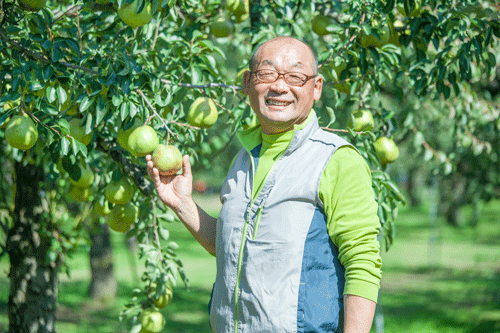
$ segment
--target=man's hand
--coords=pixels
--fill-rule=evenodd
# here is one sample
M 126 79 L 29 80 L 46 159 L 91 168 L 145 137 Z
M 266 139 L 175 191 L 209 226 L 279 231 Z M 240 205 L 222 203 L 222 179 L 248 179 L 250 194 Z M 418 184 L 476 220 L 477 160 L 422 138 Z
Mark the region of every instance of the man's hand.
M 167 176 L 161 176 L 158 169 L 154 167 L 151 155 L 146 156 L 148 171 L 149 175 L 152 179 L 159 197 L 162 202 L 173 210 L 198 242 L 211 254 L 215 254 L 215 239 L 217 219 L 208 214 L 196 204 L 192 198 L 192 185 L 193 179 L 188 155 L 183 156 L 183 174 Z
M 191 168 L 188 155 L 183 156 L 183 173 L 178 175 L 177 174 L 169 176 L 161 176 L 158 169 L 154 167 L 151 155 L 147 155 L 146 158 L 149 175 L 152 179 L 159 197 L 163 203 L 177 212 L 181 209 L 182 205 L 191 200 L 192 190 L 192 178 Z

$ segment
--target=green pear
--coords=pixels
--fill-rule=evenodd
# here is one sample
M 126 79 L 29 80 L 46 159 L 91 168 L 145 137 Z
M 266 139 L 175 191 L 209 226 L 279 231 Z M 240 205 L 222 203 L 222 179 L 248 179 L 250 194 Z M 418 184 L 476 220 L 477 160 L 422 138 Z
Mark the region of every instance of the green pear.
M 161 144 L 153 151 L 152 158 L 154 165 L 159 171 L 160 175 L 172 175 L 178 172 L 182 167 L 182 155 L 178 148 L 172 145 L 165 145 Z
M 217 110 L 216 106 L 212 99 L 205 97 L 198 97 L 192 104 L 189 109 L 188 114 L 188 120 L 191 125 L 201 128 L 208 128 L 212 126 L 216 122 L 218 117 Z
M 130 152 L 134 155 L 138 157 L 143 157 L 151 153 L 155 150 L 159 143 L 159 139 L 157 134 L 155 130 L 151 127 L 147 125 L 143 125 L 135 129 L 130 135 L 128 139 L 128 147 Z
M 27 114 L 13 116 L 9 122 L 5 130 L 5 137 L 7 141 L 11 146 L 15 148 L 24 150 L 29 149 L 34 146 L 38 138 L 38 132 L 37 128 L 35 124 L 32 120 Z

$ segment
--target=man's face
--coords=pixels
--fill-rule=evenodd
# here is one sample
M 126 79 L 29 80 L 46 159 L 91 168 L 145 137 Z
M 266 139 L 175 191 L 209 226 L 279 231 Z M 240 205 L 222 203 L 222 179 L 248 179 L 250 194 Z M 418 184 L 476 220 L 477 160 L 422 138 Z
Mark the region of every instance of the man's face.
M 271 83 L 263 83 L 252 73 L 246 72 L 243 79 L 244 92 L 249 96 L 251 106 L 259 119 L 264 134 L 276 134 L 293 129 L 293 125 L 302 123 L 307 118 L 314 103 L 320 98 L 323 80 L 320 76 L 310 79 L 302 86 L 296 86 L 287 84 L 282 77 Z M 290 72 L 301 73 L 311 77 L 314 73 L 313 62 L 313 56 L 307 46 L 298 41 L 289 39 L 278 39 L 263 44 L 257 52 L 253 72 L 260 70 L 273 70 L 282 74 Z

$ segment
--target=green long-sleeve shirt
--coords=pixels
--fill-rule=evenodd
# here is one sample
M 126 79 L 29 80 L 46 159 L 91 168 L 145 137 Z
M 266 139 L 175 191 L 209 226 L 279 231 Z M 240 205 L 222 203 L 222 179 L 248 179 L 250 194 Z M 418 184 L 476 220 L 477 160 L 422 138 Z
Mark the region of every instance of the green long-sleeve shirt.
M 377 237 L 380 225 L 377 215 L 377 205 L 371 185 L 371 176 L 369 168 L 364 160 L 356 150 L 350 147 L 341 147 L 335 152 L 324 170 L 319 187 L 319 196 L 323 203 L 326 216 L 329 235 L 332 241 L 339 250 L 339 259 L 345 269 L 345 283 L 344 294 L 351 294 L 377 301 L 381 275 L 381 261 Z M 254 129 L 250 129 L 239 134 L 240 139 L 247 147 L 254 147 L 262 143 L 257 168 L 254 175 L 253 198 L 259 193 L 271 168 L 287 148 L 296 130 L 304 128 L 311 119 L 310 115 L 305 122 L 299 125 L 295 125 L 293 131 L 272 135 L 266 135 L 260 131 L 260 126 Z

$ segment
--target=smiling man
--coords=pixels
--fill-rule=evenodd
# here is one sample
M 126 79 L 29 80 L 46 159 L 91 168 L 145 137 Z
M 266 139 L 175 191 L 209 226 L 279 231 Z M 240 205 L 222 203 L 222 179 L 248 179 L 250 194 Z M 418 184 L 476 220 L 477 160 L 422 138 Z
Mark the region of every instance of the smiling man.
M 312 50 L 304 43 L 291 37 L 279 37 L 262 44 L 255 52 L 243 80 L 243 88 L 260 123 L 237 134 L 244 148 L 236 156 L 221 190 L 222 209 L 217 219 L 210 217 L 191 198 L 192 179 L 188 156 L 184 156 L 183 175 L 161 177 L 148 155 L 148 168 L 161 200 L 172 208 L 197 240 L 211 253 L 216 254 L 217 274 L 210 305 L 210 321 L 213 332 L 321 332 L 368 333 L 372 324 L 381 274 L 381 262 L 377 237 L 380 225 L 368 167 L 355 148 L 337 135 L 320 129 L 313 105 L 321 96 L 323 80 L 317 73 L 317 61 Z

